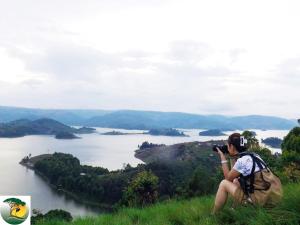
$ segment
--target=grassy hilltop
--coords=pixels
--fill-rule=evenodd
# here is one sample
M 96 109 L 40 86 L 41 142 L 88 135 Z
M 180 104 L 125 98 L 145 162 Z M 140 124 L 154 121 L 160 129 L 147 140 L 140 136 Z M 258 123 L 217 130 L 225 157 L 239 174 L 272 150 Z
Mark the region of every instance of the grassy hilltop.
M 271 209 L 244 207 L 238 208 L 234 210 L 230 209 L 230 201 L 226 207 L 219 215 L 215 216 L 210 215 L 212 204 L 213 206 L 214 196 L 209 196 L 193 198 L 189 200 L 172 200 L 165 202 L 156 204 L 152 206 L 144 208 L 125 208 L 120 210 L 114 214 L 99 215 L 98 217 L 93 217 L 77 218 L 72 222 L 54 221 L 56 220 L 40 222 L 38 225 L 115 225 L 131 225 L 135 224 L 144 225 L 214 225 L 218 224 L 263 225 L 298 225 L 300 222 L 300 184 L 288 184 L 284 186 L 284 198 L 281 204 L 275 208 Z
M 92 225 L 96 224 L 111 225 L 130 225 L 134 224 L 145 225 L 190 225 L 203 224 L 212 225 L 216 224 L 253 225 L 293 225 L 300 224 L 300 127 L 294 127 L 284 139 L 282 143 L 282 155 L 272 155 L 269 149 L 261 147 L 253 134 L 249 130 L 242 133 L 248 139 L 249 151 L 257 152 L 280 178 L 283 184 L 284 192 L 282 202 L 274 208 L 270 209 L 250 206 L 231 209 L 231 202 L 216 216 L 211 215 L 211 211 L 214 201 L 215 185 L 219 183 L 218 177 L 211 177 L 213 171 L 209 171 L 209 166 L 204 171 L 198 168 L 193 168 L 193 174 L 184 186 L 180 186 L 178 182 L 173 182 L 167 183 L 167 187 L 173 184 L 176 186 L 175 194 L 163 199 L 157 199 L 157 193 L 164 193 L 159 191 L 158 180 L 164 181 L 170 174 L 157 170 L 146 170 L 140 173 L 130 182 L 123 195 L 119 205 L 118 210 L 111 214 L 104 214 L 94 217 L 75 218 L 72 222 L 65 222 L 61 219 L 56 221 L 52 219 L 59 217 L 42 218 L 35 224 L 44 225 Z M 211 166 L 213 161 L 209 162 L 210 158 L 204 158 L 194 153 L 197 152 L 202 154 L 206 151 L 195 151 L 200 145 L 208 147 L 212 143 L 208 142 L 200 143 L 195 142 L 169 146 L 155 146 L 150 149 L 141 148 L 136 152 L 142 160 L 149 161 L 149 166 L 153 160 L 168 159 L 173 162 L 177 160 L 185 163 L 183 167 L 176 167 L 175 176 L 180 176 L 185 170 L 186 166 L 192 164 L 193 160 L 203 159 Z M 197 164 L 204 162 L 196 161 L 193 162 Z M 151 168 L 160 168 L 161 165 Z M 165 151 L 160 151 L 161 147 Z M 159 180 L 157 176 L 162 176 Z

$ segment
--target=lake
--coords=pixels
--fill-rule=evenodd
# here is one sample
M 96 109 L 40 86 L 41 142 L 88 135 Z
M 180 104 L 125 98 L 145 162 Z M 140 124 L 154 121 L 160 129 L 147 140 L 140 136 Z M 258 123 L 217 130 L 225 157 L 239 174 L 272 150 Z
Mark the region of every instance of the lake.
M 145 132 L 140 130 L 132 130 L 101 128 L 96 128 L 98 133 L 80 135 L 81 139 L 65 140 L 60 140 L 56 139 L 52 136 L 41 136 L 35 135 L 18 138 L 0 138 L 0 153 L 1 157 L 0 168 L 0 178 L 1 182 L 0 189 L 0 195 L 31 195 L 32 207 L 39 209 L 44 213 L 52 209 L 62 209 L 68 211 L 74 216 L 83 216 L 99 214 L 99 210 L 77 202 L 63 194 L 58 192 L 50 187 L 41 177 L 37 175 L 31 170 L 20 165 L 19 162 L 22 158 L 30 153 L 34 156 L 39 154 L 59 152 L 69 153 L 77 157 L 82 164 L 105 167 L 110 170 L 121 169 L 123 165 L 129 163 L 134 166 L 142 162 L 134 157 L 134 152 L 142 142 L 146 141 L 158 144 L 171 144 L 194 141 L 202 141 L 227 139 L 228 136 L 210 137 L 198 136 L 200 129 L 178 129 L 185 132 L 190 137 L 178 137 L 156 136 L 141 134 L 119 135 L 100 135 L 100 133 L 106 132 L 114 130 L 129 133 L 140 133 Z M 282 138 L 288 133 L 288 130 L 270 130 L 266 131 L 254 130 L 257 134 L 257 138 L 277 137 Z M 272 149 L 273 152 L 280 151 L 279 149 Z M 226 132 L 227 135 L 233 132 Z

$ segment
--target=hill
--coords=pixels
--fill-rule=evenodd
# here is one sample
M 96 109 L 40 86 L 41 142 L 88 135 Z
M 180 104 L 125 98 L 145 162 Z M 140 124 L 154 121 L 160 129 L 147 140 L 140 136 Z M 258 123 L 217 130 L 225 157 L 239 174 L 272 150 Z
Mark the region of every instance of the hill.
M 262 129 L 290 129 L 297 124 L 297 120 L 290 120 L 278 117 L 256 115 L 242 116 L 205 115 L 192 114 L 188 113 L 174 112 L 141 111 L 135 110 L 76 110 L 66 110 L 62 109 L 58 110 L 52 109 L 37 109 L 9 107 L 0 106 L 0 122 L 9 122 L 14 120 L 23 119 L 35 120 L 42 118 L 48 118 L 53 119 L 65 124 L 71 125 L 107 127 L 116 128 L 150 130 L 148 129 L 162 128 L 211 129 L 229 130 Z
M 300 184 L 289 184 L 284 186 L 284 197 L 282 203 L 273 209 L 267 209 L 256 207 L 241 207 L 234 210 L 230 209 L 230 203 L 228 203 L 225 209 L 219 214 L 215 216 L 211 215 L 210 214 L 214 199 L 214 196 L 197 197 L 187 200 L 173 200 L 162 202 L 146 208 L 124 208 L 113 214 L 104 214 L 97 217 L 76 218 L 73 222 L 65 222 L 61 220 L 41 221 L 36 225 L 87 225 L 94 224 L 117 225 L 131 225 L 135 224 L 144 225 L 212 225 L 231 225 L 235 224 L 252 225 L 298 225 L 300 222 Z
M 70 125 L 81 125 L 88 119 L 92 117 L 99 116 L 111 112 L 107 110 L 90 110 L 74 109 L 70 110 L 66 109 L 46 109 L 26 108 L 16 107 L 0 106 L 0 122 L 9 122 L 15 120 L 23 119 L 36 120 L 42 118 L 48 118 L 59 121 L 59 122 Z
M 22 119 L 13 121 L 8 123 L 4 123 L 0 124 L 0 137 L 21 137 L 27 135 L 54 135 L 62 133 L 67 133 L 71 134 L 76 133 L 90 133 L 94 132 L 94 128 L 88 128 L 84 127 L 77 129 L 63 124 L 59 122 L 52 119 L 44 118 L 40 119 L 34 120 L 33 121 L 26 119 Z
M 85 122 L 85 125 L 92 126 L 106 127 L 130 129 L 142 129 L 165 128 L 206 129 L 234 130 L 257 129 L 290 129 L 296 125 L 296 121 L 292 121 L 277 117 L 255 115 L 231 117 L 219 115 L 202 115 L 174 112 L 164 112 L 144 111 L 120 110 L 91 118 Z

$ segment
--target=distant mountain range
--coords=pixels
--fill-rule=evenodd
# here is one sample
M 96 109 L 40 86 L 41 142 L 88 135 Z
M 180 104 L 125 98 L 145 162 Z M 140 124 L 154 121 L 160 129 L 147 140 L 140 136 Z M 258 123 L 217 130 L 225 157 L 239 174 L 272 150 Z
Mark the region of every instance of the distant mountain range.
M 42 118 L 50 118 L 69 125 L 118 128 L 129 129 L 143 129 L 145 130 L 161 128 L 183 128 L 190 129 L 194 128 L 205 129 L 234 130 L 257 129 L 290 129 L 297 125 L 297 120 L 291 120 L 283 118 L 271 116 L 252 115 L 244 116 L 203 115 L 175 112 L 142 111 L 132 110 L 56 110 L 10 107 L 0 106 L 0 122 L 9 122 L 14 120 L 23 119 L 35 120 Z

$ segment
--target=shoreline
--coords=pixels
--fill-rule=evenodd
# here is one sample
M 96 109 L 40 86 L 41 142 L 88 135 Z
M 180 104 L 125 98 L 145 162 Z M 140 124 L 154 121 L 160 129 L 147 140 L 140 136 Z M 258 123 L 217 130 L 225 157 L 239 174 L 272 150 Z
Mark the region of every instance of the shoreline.
M 102 210 L 103 211 L 98 213 L 105 213 L 114 211 L 115 207 L 111 205 L 103 203 L 99 203 L 91 201 L 80 195 L 79 194 L 68 191 L 62 188 L 58 188 L 56 185 L 52 184 L 46 176 L 42 173 L 34 168 L 34 164 L 30 162 L 24 162 L 20 161 L 19 164 L 29 169 L 34 171 L 34 173 L 41 177 L 52 189 L 59 193 L 59 192 L 64 194 L 68 197 L 72 199 L 76 202 L 88 206 L 92 207 L 96 207 L 100 210 Z M 42 155 L 38 155 L 37 157 L 44 156 Z

